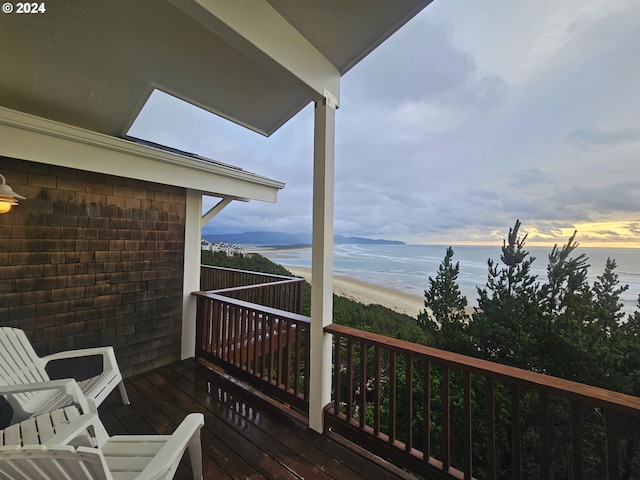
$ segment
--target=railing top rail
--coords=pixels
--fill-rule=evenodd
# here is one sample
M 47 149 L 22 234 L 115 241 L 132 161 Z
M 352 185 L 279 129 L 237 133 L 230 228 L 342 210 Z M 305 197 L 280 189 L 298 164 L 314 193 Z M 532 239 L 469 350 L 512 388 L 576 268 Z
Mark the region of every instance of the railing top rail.
M 640 398 L 629 395 L 542 374 L 434 348 L 388 337 L 332 323 L 324 328 L 324 332 L 361 341 L 400 353 L 406 354 L 499 380 L 516 384 L 523 387 L 539 390 L 631 415 L 640 415 Z
M 301 280 L 301 277 L 294 277 L 275 274 L 266 273 L 254 271 L 236 269 L 232 268 L 222 267 L 212 265 L 208 265 L 202 264 L 201 267 L 232 272 L 251 274 L 253 275 L 265 277 L 278 278 L 284 280 Z
M 276 316 L 283 319 L 291 320 L 302 323 L 311 323 L 310 317 L 277 309 L 275 308 L 264 306 L 253 303 L 235 299 L 225 296 L 205 291 L 199 291 L 195 292 L 192 292 L 192 295 L 207 298 L 232 305 L 238 306 L 243 308 Z
M 226 292 L 243 291 L 262 288 L 267 287 L 280 286 L 285 285 L 291 283 L 299 283 L 305 280 L 302 278 L 290 278 L 292 279 L 264 283 L 247 285 L 248 286 L 242 286 L 225 288 L 210 290 L 207 292 L 215 293 Z

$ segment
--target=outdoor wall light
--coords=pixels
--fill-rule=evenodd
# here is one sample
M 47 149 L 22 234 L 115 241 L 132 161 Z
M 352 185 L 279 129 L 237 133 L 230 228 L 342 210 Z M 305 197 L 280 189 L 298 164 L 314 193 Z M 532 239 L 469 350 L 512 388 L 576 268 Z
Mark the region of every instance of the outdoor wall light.
M 18 201 L 26 198 L 14 192 L 10 186 L 6 184 L 6 180 L 4 176 L 0 173 L 0 214 L 8 213 L 14 205 L 18 205 Z

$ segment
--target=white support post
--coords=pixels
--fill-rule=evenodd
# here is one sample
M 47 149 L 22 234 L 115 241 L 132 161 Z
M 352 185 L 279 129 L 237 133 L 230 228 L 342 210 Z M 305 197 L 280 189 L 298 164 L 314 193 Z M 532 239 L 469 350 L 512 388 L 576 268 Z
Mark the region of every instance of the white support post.
M 323 332 L 323 328 L 332 322 L 333 300 L 333 241 L 335 134 L 335 98 L 326 92 L 325 101 L 315 105 L 313 197 L 312 267 L 310 365 L 309 427 L 322 434 L 324 428 L 323 409 L 331 400 L 331 337 Z
M 186 199 L 184 262 L 183 299 L 182 326 L 181 359 L 192 358 L 195 354 L 196 320 L 196 309 L 197 305 L 196 298 L 190 293 L 200 290 L 201 239 L 202 196 L 200 192 L 192 190 L 187 190 Z

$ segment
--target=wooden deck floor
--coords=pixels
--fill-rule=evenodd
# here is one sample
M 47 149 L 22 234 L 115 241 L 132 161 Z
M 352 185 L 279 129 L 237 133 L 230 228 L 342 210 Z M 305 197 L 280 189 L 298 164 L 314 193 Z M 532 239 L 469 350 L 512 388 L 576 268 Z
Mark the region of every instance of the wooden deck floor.
M 192 360 L 185 360 L 125 380 L 131 402 L 130 406 L 122 405 L 117 388 L 99 408 L 100 416 L 110 434 L 171 433 L 189 412 L 202 412 L 205 417 L 205 425 L 201 433 L 204 475 L 205 479 L 279 479 L 362 480 L 366 479 L 393 480 L 413 478 L 375 458 L 366 458 L 326 436 L 318 434 L 264 398 L 212 371 Z M 189 479 L 193 477 L 184 460 L 175 479 Z

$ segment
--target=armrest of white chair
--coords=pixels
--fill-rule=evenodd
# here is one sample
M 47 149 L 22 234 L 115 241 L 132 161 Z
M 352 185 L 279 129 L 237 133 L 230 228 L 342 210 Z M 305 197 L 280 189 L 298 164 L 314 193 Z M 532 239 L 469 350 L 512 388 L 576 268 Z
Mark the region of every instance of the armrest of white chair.
M 118 366 L 114 351 L 112 346 L 107 346 L 105 347 L 98 347 L 65 351 L 59 352 L 45 356 L 40 359 L 45 365 L 51 361 L 68 359 L 91 356 L 103 356 L 103 371 L 113 370 L 119 372 Z
M 190 456 L 192 463 L 192 469 L 194 473 L 194 478 L 202 478 L 202 468 L 200 434 L 200 430 L 204 424 L 204 416 L 200 413 L 191 413 L 181 423 L 167 441 L 137 478 L 137 480 L 151 480 L 157 478 L 163 478 L 161 475 L 179 462 L 188 446 L 190 448 Z M 199 464 L 193 465 L 196 456 Z
M 90 427 L 93 431 L 93 433 L 99 448 L 108 439 L 108 435 L 102 423 L 99 418 L 98 414 L 93 413 L 91 414 L 84 414 L 73 420 L 67 425 L 60 430 L 43 444 L 48 446 L 59 445 L 66 445 L 80 435 L 84 434 Z
M 74 379 L 61 379 L 42 382 L 16 385 L 6 386 L 0 386 L 0 395 L 7 395 L 47 390 L 56 390 L 63 392 L 71 397 L 75 403 L 79 405 L 83 413 L 96 413 L 97 409 L 93 401 L 85 397 L 77 383 Z

